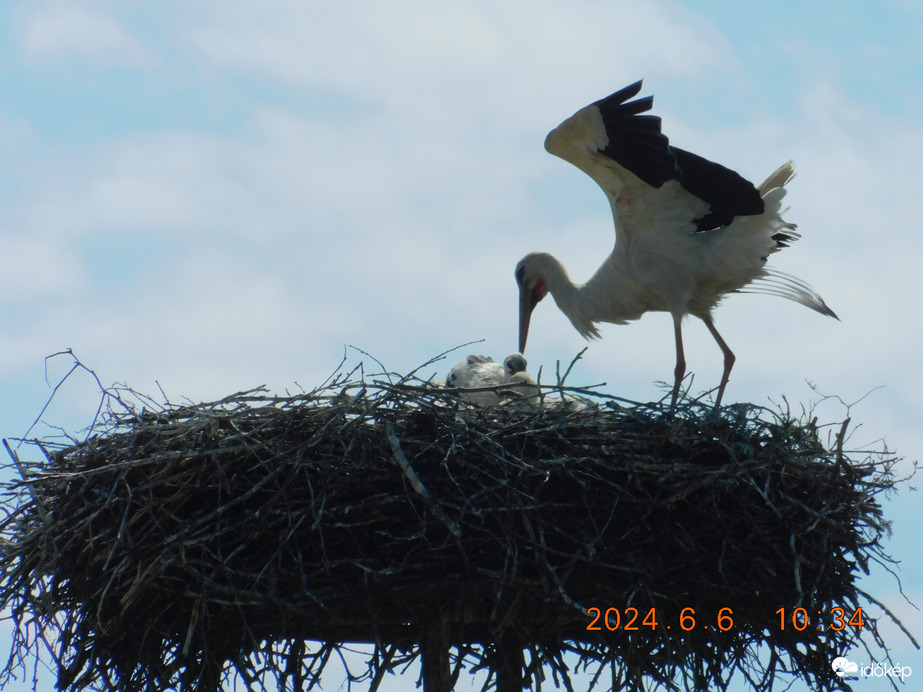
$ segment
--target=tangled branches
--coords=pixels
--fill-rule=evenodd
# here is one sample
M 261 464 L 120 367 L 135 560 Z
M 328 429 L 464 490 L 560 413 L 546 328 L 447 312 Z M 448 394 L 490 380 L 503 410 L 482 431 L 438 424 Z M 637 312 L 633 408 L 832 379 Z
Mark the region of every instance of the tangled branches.
M 779 674 L 802 676 L 815 690 L 839 689 L 828 663 L 866 634 L 878 639 L 877 624 L 859 611 L 869 598 L 854 583 L 872 560 L 887 561 L 879 542 L 888 529 L 877 496 L 893 487 L 893 457 L 826 450 L 812 424 L 754 407 L 732 406 L 717 412 L 694 400 L 673 409 L 636 405 L 566 387 L 545 387 L 545 405 L 472 406 L 450 392 L 409 378 L 367 379 L 353 370 L 304 395 L 277 397 L 255 389 L 211 403 L 139 407 L 114 398 L 101 425 L 88 439 L 63 447 L 36 440 L 42 459 L 19 463 L 22 478 L 8 486 L 0 563 L 0 604 L 11 610 L 17 633 L 7 672 L 43 640 L 52 652 L 61 690 L 217 689 L 234 674 L 252 689 L 314 689 L 329 661 L 345 657 L 348 641 L 374 645 L 355 680 L 376 689 L 384 674 L 420 658 L 426 690 L 449 690 L 462 669 L 488 669 L 488 685 L 502 692 L 542 683 L 547 675 L 571 690 L 573 675 L 588 671 L 594 684 L 633 689 L 721 689 L 733 675 L 742 675 L 755 690 L 770 690 Z M 801 628 L 790 614 L 801 607 L 812 624 Z

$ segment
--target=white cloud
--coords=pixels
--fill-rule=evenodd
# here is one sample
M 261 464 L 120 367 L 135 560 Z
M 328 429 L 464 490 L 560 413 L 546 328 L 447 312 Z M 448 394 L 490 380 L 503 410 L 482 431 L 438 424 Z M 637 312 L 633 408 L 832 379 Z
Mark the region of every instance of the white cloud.
M 150 55 L 136 38 L 110 14 L 71 3 L 52 2 L 31 11 L 23 18 L 21 29 L 22 50 L 26 58 L 33 61 L 51 61 L 62 62 L 75 57 L 88 59 L 94 62 L 116 64 L 144 64 L 150 62 Z
M 186 36 L 207 62 L 226 68 L 254 72 L 266 79 L 347 93 L 410 112 L 420 108 L 446 115 L 446 109 L 487 102 L 494 104 L 492 114 L 518 109 L 521 123 L 535 107 L 568 102 L 566 90 L 598 92 L 627 79 L 662 74 L 693 78 L 708 72 L 726 73 L 736 67 L 726 41 L 712 24 L 670 0 L 654 3 L 532 3 L 526 12 L 520 5 L 474 2 L 461 6 L 441 3 L 423 3 L 411 1 L 392 3 L 358 2 L 349 4 L 276 2 L 273 13 L 251 3 L 236 1 L 217 3 Z
M 87 276 L 81 265 L 74 260 L 66 248 L 61 245 L 42 239 L 23 237 L 10 234 L 0 234 L 0 244 L 4 248 L 3 270 L 0 274 L 0 305 L 27 304 L 74 290 L 86 282 Z

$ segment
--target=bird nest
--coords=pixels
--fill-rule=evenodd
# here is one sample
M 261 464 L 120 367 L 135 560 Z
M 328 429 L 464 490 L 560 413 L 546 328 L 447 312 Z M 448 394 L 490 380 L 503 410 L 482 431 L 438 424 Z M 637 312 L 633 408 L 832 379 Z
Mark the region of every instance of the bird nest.
M 121 391 L 108 390 L 102 417 L 86 439 L 66 445 L 31 439 L 44 454 L 30 463 L 9 449 L 21 477 L 6 487 L 0 568 L 0 604 L 11 611 L 14 642 L 5 675 L 26 667 L 29 656 L 51 656 L 61 690 L 217 689 L 236 676 L 251 689 L 315 689 L 326 666 L 342 665 L 350 685 L 376 690 L 385 675 L 421 661 L 420 676 L 427 691 L 451 690 L 461 671 L 486 671 L 484 689 L 519 690 L 526 684 L 605 689 L 721 689 L 736 674 L 757 690 L 771 690 L 777 679 L 799 677 L 818 690 L 848 688 L 831 673 L 829 662 L 861 641 L 881 641 L 876 623 L 862 607 L 877 601 L 856 586 L 871 561 L 888 562 L 880 543 L 888 528 L 879 499 L 896 485 L 891 454 L 843 451 L 845 425 L 828 449 L 814 424 L 752 406 L 734 405 L 715 411 L 700 401 L 641 405 L 561 385 L 542 387 L 541 406 L 519 401 L 484 408 L 412 377 L 376 376 L 341 370 L 321 387 L 298 395 L 272 396 L 259 389 L 200 404 L 161 404 Z

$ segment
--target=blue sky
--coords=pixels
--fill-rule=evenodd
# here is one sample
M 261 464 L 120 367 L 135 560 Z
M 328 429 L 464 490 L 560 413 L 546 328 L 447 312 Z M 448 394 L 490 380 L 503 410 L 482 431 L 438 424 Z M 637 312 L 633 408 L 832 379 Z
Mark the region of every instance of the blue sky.
M 788 402 L 810 408 L 822 392 L 850 401 L 857 448 L 883 439 L 909 461 L 920 457 L 923 377 L 919 362 L 919 226 L 923 213 L 917 170 L 923 132 L 923 6 L 916 0 L 884 2 L 555 2 L 511 3 L 352 2 L 34 1 L 0 5 L 0 436 L 23 435 L 48 397 L 44 356 L 70 347 L 107 384 L 124 381 L 143 393 L 163 389 L 174 401 L 212 399 L 264 383 L 276 391 L 320 383 L 338 363 L 347 343 L 404 372 L 457 344 L 485 338 L 478 349 L 500 359 L 515 348 L 517 295 L 511 271 L 529 250 L 551 250 L 584 280 L 611 249 L 613 234 L 606 200 L 586 176 L 541 149 L 546 132 L 582 106 L 640 78 L 673 143 L 730 166 L 757 183 L 789 158 L 799 169 L 786 200 L 804 238 L 772 259 L 773 266 L 808 280 L 843 319 L 839 323 L 782 300 L 752 295 L 730 297 L 714 315 L 738 359 L 725 401 Z M 654 381 L 670 379 L 674 355 L 669 316 L 654 313 L 629 326 L 607 326 L 572 374 L 573 384 L 607 382 L 608 392 L 647 401 L 661 394 Z M 903 491 L 886 509 L 895 522 L 890 552 L 901 561 L 904 592 L 923 605 L 923 563 L 914 532 L 923 515 L 917 495 Z M 553 306 L 542 304 L 533 317 L 529 348 L 530 369 L 551 372 L 586 345 Z M 688 321 L 686 354 L 696 389 L 711 388 L 720 378 L 721 357 L 702 325 Z M 50 422 L 76 429 L 89 422 L 96 404 L 91 380 L 76 378 L 49 412 Z M 923 617 L 901 598 L 890 575 L 878 574 L 865 584 L 923 638 Z M 895 660 L 923 671 L 923 656 L 894 634 Z M 822 421 L 840 421 L 846 408 L 831 399 L 815 406 Z M 67 365 L 58 358 L 50 363 L 51 383 Z

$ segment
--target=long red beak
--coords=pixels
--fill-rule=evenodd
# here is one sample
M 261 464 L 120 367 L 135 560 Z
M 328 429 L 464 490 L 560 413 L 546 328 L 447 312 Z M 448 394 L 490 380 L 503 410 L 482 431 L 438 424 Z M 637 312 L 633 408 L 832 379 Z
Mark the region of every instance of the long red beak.
M 526 344 L 532 311 L 538 302 L 537 296 L 534 290 L 524 287 L 520 287 L 520 304 L 519 343 L 519 353 L 524 353 Z

